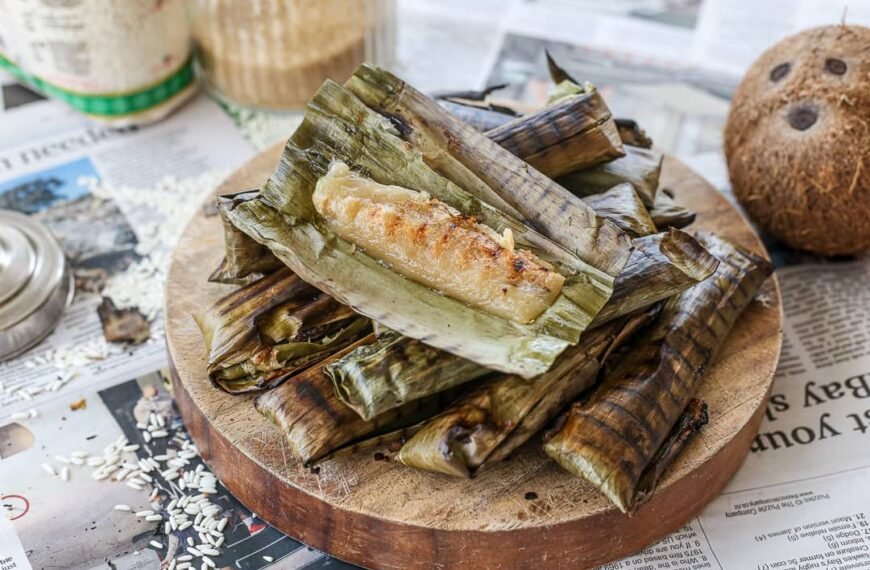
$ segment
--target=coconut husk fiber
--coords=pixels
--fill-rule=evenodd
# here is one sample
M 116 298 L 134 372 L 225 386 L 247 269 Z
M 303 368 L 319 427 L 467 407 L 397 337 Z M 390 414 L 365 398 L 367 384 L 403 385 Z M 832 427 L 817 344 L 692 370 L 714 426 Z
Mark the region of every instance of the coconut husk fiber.
M 827 255 L 853 254 L 870 249 L 870 27 L 836 25 L 811 29 L 785 39 L 768 50 L 750 68 L 735 94 L 725 132 L 725 152 L 732 184 L 737 198 L 755 222 L 768 232 L 794 248 Z

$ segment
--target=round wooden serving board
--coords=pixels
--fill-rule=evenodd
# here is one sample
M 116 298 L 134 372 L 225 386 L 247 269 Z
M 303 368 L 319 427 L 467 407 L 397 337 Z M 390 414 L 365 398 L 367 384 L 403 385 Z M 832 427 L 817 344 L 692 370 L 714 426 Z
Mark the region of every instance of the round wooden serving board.
M 205 281 L 222 257 L 222 231 L 219 217 L 199 212 L 189 225 L 176 250 L 167 282 L 166 332 L 178 404 L 187 427 L 209 467 L 241 502 L 278 529 L 313 547 L 362 566 L 383 569 L 436 568 L 590 568 L 636 552 L 682 526 L 715 497 L 743 462 L 763 415 L 780 348 L 782 315 L 776 279 L 771 277 L 735 327 L 705 379 L 699 396 L 709 404 L 710 421 L 667 473 L 656 494 L 631 517 L 621 514 L 589 484 L 565 472 L 544 454 L 536 437 L 506 462 L 484 471 L 476 479 L 466 480 L 420 471 L 360 454 L 323 463 L 316 474 L 304 468 L 289 449 L 279 429 L 255 411 L 251 396 L 230 396 L 212 387 L 207 379 L 204 344 L 192 316 L 232 289 Z M 699 213 L 693 228 L 706 228 L 762 254 L 762 243 L 744 219 L 714 188 L 676 159 L 666 159 L 662 185 L 674 191 L 677 201 Z M 274 147 L 255 158 L 225 181 L 215 193 L 229 193 L 262 185 L 274 169 L 282 149 Z

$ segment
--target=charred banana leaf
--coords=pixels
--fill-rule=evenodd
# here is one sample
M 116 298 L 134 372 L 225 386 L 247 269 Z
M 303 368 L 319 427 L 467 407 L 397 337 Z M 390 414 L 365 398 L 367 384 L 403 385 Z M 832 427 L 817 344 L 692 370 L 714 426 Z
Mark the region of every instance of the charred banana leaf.
M 230 223 L 223 211 L 228 208 L 232 208 L 234 204 L 253 199 L 258 195 L 259 190 L 250 190 L 235 194 L 217 197 L 218 210 L 221 214 L 223 223 L 225 247 L 225 256 L 218 267 L 209 278 L 210 282 L 240 285 L 246 285 L 284 266 L 267 248 L 249 237 Z M 224 209 L 219 208 L 221 203 L 225 204 Z
M 556 179 L 559 184 L 576 195 L 583 197 L 601 193 L 621 183 L 631 183 L 647 208 L 655 206 L 663 158 L 661 152 L 625 145 L 626 156 L 592 168 L 572 172 Z
M 309 105 L 304 122 L 289 141 L 277 170 L 258 197 L 222 210 L 237 228 L 268 248 L 301 277 L 363 315 L 369 316 L 402 334 L 500 371 L 531 377 L 545 371 L 565 348 L 574 343 L 610 296 L 614 278 L 628 259 L 630 244 L 627 236 L 577 199 L 535 171 L 523 167 L 521 161 L 450 116 L 433 102 L 385 71 L 363 65 L 344 87 L 327 81 Z M 553 267 L 565 280 L 557 299 L 531 324 L 518 324 L 443 295 L 404 276 L 333 233 L 313 203 L 314 186 L 335 160 L 347 163 L 353 171 L 384 185 L 426 191 L 430 196 L 499 234 L 510 233 L 516 248 L 529 251 Z M 492 200 L 544 230 L 545 236 L 490 204 Z
M 343 351 L 297 374 L 292 380 L 259 395 L 255 401 L 256 409 L 266 416 L 282 430 L 295 454 L 307 465 L 342 448 L 381 434 L 392 432 L 406 426 L 412 426 L 436 414 L 456 393 L 447 392 L 394 409 L 371 420 L 364 420 L 339 400 L 323 368 L 331 362 L 357 347 L 371 343 L 374 339 L 374 335 L 369 335 Z
M 501 375 L 485 381 L 442 413 L 428 422 L 403 445 L 397 457 L 398 461 L 412 467 L 463 477 L 473 474 L 502 443 L 522 424 L 523 436 L 530 437 L 568 401 L 593 384 L 605 356 L 613 346 L 615 341 L 625 339 L 620 333 L 629 323 L 620 321 L 586 332 L 579 344 L 567 350 L 552 368 L 538 378 L 527 379 L 514 375 Z M 539 410 L 529 423 L 523 422 L 539 405 L 553 412 L 545 419 Z
M 632 119 L 616 118 L 615 120 L 620 138 L 625 145 L 630 145 L 637 148 L 646 149 L 651 149 L 653 145 L 653 141 L 639 125 L 636 121 Z
M 361 346 L 327 365 L 324 370 L 334 383 L 338 397 L 365 420 L 369 420 L 389 410 L 491 373 L 488 369 L 460 357 L 439 350 L 412 339 L 391 332 L 382 335 L 371 344 Z
M 649 212 L 651 217 L 656 225 L 659 229 L 674 228 L 682 228 L 693 223 L 696 217 L 695 213 L 677 204 L 669 190 L 664 189 L 656 195 L 655 206 Z
M 601 216 L 610 220 L 624 231 L 633 237 L 640 237 L 656 233 L 656 227 L 641 199 L 631 184 L 625 183 L 618 185 L 603 193 L 589 196 L 583 200 Z
M 597 487 L 622 511 L 629 512 L 641 502 L 655 483 L 644 475 L 652 470 L 659 475 L 664 469 L 653 462 L 695 394 L 704 372 L 710 365 L 737 318 L 772 271 L 771 263 L 712 235 L 701 235 L 698 240 L 722 262 L 713 276 L 678 296 L 667 301 L 661 315 L 654 325 L 633 343 L 632 350 L 606 373 L 602 384 L 586 403 L 574 404 L 562 425 L 545 444 L 545 451 L 567 470 L 588 480 Z M 673 458 L 674 452 L 663 452 L 660 457 Z
M 285 267 L 222 298 L 196 319 L 205 340 L 208 353 L 207 372 L 213 383 L 225 391 L 234 394 L 260 390 L 276 386 L 299 370 L 349 344 L 370 331 L 370 322 L 304 282 Z
M 575 95 L 568 96 L 536 113 L 519 118 L 487 132 L 488 137 L 541 172 L 553 178 L 576 170 L 588 168 L 625 156 L 625 151 L 611 113 L 598 91 L 592 88 Z
M 363 418 L 374 417 L 407 402 L 478 379 L 486 374 L 488 370 L 467 360 L 430 347 L 419 341 L 388 332 L 369 345 L 363 345 L 330 363 L 325 370 L 335 383 L 337 395 Z M 624 270 L 617 279 L 613 295 L 595 320 L 597 326 L 649 307 L 666 298 L 677 294 L 709 277 L 719 262 L 688 234 L 675 230 L 634 240 L 634 249 Z
M 617 279 L 613 295 L 594 321 L 596 326 L 644 308 L 682 292 L 710 277 L 719 265 L 719 260 L 690 234 L 677 230 L 665 232 L 633 240 L 634 249 L 627 265 Z

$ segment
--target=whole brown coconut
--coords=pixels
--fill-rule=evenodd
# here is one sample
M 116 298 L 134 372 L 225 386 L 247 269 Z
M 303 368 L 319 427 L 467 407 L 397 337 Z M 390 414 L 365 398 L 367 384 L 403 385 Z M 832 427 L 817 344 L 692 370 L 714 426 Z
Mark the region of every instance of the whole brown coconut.
M 851 254 L 870 249 L 870 27 L 838 25 L 811 29 L 787 38 L 764 53 L 747 72 L 734 97 L 725 132 L 725 152 L 734 192 L 751 217 L 765 230 L 795 248 L 828 255 Z

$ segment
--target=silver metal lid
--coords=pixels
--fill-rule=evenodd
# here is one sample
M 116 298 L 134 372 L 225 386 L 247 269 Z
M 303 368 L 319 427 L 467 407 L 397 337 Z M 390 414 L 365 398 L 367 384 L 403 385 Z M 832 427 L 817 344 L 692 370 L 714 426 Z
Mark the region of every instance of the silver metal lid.
M 23 214 L 7 210 L 0 210 L 0 360 L 8 359 L 21 353 L 45 338 L 58 323 L 65 309 L 71 301 L 74 293 L 73 278 L 61 247 L 55 238 L 42 224 Z

